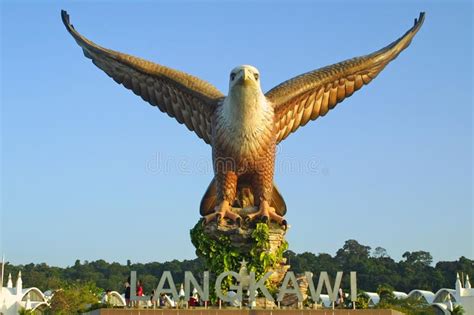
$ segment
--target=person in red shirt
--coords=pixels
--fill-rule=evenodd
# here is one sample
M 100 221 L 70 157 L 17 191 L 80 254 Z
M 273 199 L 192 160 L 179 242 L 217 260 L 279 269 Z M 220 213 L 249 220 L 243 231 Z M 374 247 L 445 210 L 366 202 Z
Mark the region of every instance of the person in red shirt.
M 137 281 L 136 289 L 136 293 L 138 297 L 143 296 L 143 288 L 142 284 L 140 280 Z M 136 303 L 135 305 L 138 309 L 140 302 L 140 301 L 136 301 L 135 303 Z

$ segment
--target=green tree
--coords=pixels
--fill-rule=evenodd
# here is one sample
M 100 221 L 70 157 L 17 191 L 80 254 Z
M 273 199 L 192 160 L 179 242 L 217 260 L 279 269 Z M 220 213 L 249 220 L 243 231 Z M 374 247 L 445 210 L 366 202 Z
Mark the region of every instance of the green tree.
M 386 249 L 379 246 L 374 249 L 372 256 L 375 258 L 380 258 L 389 257 Z
M 470 279 L 474 279 L 474 261 L 462 256 L 456 261 L 442 261 L 437 263 L 435 268 L 441 273 L 442 277 L 442 282 L 441 287 L 453 287 L 456 280 L 456 273 L 460 273 L 460 275 L 469 275 Z
M 355 240 L 350 239 L 352 240 L 347 240 L 342 248 L 338 250 L 336 254 L 336 258 L 340 260 L 344 263 L 348 259 L 367 259 L 369 256 L 370 251 L 371 247 L 362 245 L 360 244 Z
M 395 298 L 395 296 L 393 292 L 394 290 L 392 286 L 384 284 L 386 285 L 379 285 L 379 287 L 377 289 L 377 294 L 379 295 L 381 303 L 385 301 L 388 302 L 392 302 Z
M 409 252 L 408 251 L 404 253 L 402 257 L 405 258 L 407 263 L 410 264 L 414 265 L 419 264 L 427 266 L 431 265 L 433 260 L 432 256 L 429 252 L 423 251 L 421 251 Z
M 94 283 L 85 283 L 75 282 L 67 285 L 62 289 L 56 291 L 51 300 L 51 306 L 50 310 L 52 314 L 64 315 L 69 314 L 79 314 L 85 312 L 93 306 L 99 304 L 100 300 L 101 290 L 96 287 Z
M 453 306 L 453 311 L 450 313 L 453 315 L 461 315 L 465 314 L 465 310 L 463 309 L 462 305 L 458 305 L 460 304 Z
M 435 291 L 441 287 L 443 282 L 443 277 L 440 271 L 431 266 L 432 261 L 432 257 L 430 253 L 425 251 L 418 251 L 414 252 L 405 252 L 402 256 L 406 259 L 398 263 L 398 272 L 402 275 L 402 279 L 399 284 L 398 288 L 407 292 L 415 288 L 425 290 Z

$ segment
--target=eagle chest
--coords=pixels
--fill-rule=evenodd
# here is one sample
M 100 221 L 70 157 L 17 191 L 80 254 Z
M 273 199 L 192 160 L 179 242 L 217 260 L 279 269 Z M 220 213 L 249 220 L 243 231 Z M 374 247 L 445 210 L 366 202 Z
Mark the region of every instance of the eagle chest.
M 213 155 L 214 159 L 225 158 L 230 158 L 235 162 L 237 167 L 245 163 L 253 163 L 263 159 L 267 159 L 273 156 L 275 145 L 272 117 L 262 117 L 253 123 L 243 120 L 242 122 L 238 121 L 230 121 L 224 117 L 216 115 L 213 133 Z

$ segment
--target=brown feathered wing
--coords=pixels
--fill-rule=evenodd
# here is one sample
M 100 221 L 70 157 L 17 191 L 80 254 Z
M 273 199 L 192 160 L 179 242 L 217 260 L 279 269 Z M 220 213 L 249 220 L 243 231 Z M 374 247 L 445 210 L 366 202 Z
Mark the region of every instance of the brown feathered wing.
M 422 12 L 412 28 L 397 40 L 380 50 L 368 55 L 351 59 L 306 73 L 286 81 L 267 92 L 266 97 L 273 104 L 275 112 L 275 120 L 277 135 L 277 143 L 281 142 L 291 133 L 310 121 L 325 115 L 338 104 L 375 78 L 389 62 L 396 58 L 409 44 L 423 23 L 425 14 Z
M 69 16 L 65 10 L 61 14 L 63 22 L 69 32 L 83 50 L 85 56 L 91 59 L 93 63 L 118 83 L 131 90 L 153 106 L 157 106 L 161 111 L 176 119 L 180 123 L 184 123 L 189 130 L 193 131 L 208 144 L 211 142 L 211 117 L 217 105 L 224 95 L 212 85 L 198 78 L 185 73 L 132 56 L 108 49 L 95 44 L 78 33 L 70 23 Z

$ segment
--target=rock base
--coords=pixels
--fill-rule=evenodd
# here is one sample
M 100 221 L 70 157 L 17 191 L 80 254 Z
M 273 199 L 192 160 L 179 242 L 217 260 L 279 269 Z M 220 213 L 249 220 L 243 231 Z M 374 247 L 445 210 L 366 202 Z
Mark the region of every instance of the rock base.
M 267 223 L 245 221 L 238 225 L 231 221 L 226 221 L 218 223 L 215 221 L 203 224 L 201 219 L 192 231 L 191 229 L 191 237 L 196 249 L 196 254 L 206 260 L 208 267 L 210 271 L 217 274 L 226 270 L 232 270 L 238 272 L 241 267 L 240 263 L 245 260 L 247 263 L 248 272 L 255 271 L 258 278 L 267 272 L 271 271 L 272 275 L 269 279 L 270 285 L 276 287 L 282 282 L 285 274 L 290 266 L 286 264 L 286 259 L 282 256 L 288 245 L 285 238 L 288 227 L 273 222 Z M 239 209 L 233 209 L 243 217 L 250 213 L 257 210 L 253 207 Z
M 204 226 L 204 231 L 211 239 L 218 240 L 223 236 L 228 237 L 232 246 L 241 254 L 242 258 L 251 262 L 252 259 L 245 258 L 255 247 L 256 243 L 253 236 L 256 226 L 248 225 L 238 226 L 228 222 L 217 224 L 217 222 L 213 221 Z M 265 252 L 271 255 L 278 256 L 282 246 L 288 246 L 285 237 L 288 227 L 284 227 L 272 222 L 268 224 L 268 246 Z M 265 268 L 265 272 L 271 271 L 272 275 L 270 278 L 270 282 L 275 285 L 279 285 L 282 281 L 286 273 L 290 266 L 286 264 L 286 258 L 282 257 L 274 265 L 268 268 Z

